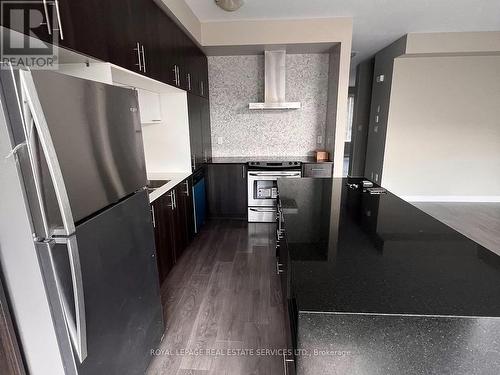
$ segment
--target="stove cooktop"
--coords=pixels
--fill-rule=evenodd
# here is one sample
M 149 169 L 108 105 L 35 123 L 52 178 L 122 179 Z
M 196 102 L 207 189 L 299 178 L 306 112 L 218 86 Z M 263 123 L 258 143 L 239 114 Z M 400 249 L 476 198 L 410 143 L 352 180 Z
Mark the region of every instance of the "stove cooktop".
M 278 169 L 287 168 L 300 168 L 302 162 L 294 160 L 290 161 L 288 160 L 286 161 L 252 161 L 248 162 L 249 167 L 252 168 Z

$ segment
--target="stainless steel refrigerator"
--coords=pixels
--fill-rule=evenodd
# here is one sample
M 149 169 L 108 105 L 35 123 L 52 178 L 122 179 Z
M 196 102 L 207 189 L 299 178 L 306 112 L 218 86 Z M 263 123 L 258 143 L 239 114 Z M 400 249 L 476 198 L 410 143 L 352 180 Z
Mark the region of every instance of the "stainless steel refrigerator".
M 50 305 L 52 317 L 66 373 L 84 375 L 143 374 L 151 358 L 150 350 L 157 347 L 164 330 L 153 234 L 148 196 L 145 187 L 147 183 L 137 97 L 133 90 L 67 76 L 53 72 L 9 69 L 3 68 L 0 73 L 2 107 L 8 121 L 7 126 L 14 146 L 11 156 L 16 158 L 30 215 L 34 242 Z

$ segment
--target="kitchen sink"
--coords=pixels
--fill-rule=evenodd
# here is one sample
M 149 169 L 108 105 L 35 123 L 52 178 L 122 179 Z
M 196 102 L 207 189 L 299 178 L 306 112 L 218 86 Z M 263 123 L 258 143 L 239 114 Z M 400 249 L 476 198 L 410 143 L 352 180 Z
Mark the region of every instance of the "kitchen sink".
M 150 193 L 154 191 L 160 187 L 171 181 L 169 180 L 149 180 L 147 185 L 147 189 L 149 193 Z

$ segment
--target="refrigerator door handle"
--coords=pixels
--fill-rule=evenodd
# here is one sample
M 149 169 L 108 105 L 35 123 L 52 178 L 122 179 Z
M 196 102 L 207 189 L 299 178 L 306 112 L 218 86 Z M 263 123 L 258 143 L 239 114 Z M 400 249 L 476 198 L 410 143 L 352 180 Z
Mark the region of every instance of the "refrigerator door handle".
M 78 357 L 81 363 L 84 361 L 87 356 L 86 320 L 85 306 L 83 288 L 83 281 L 78 246 L 76 239 L 76 234 L 66 238 L 55 238 L 56 243 L 64 244 L 67 248 L 72 281 L 75 317 L 72 320 L 71 311 L 67 306 L 64 306 L 66 318 L 70 335 Z
M 38 247 L 42 265 L 45 265 L 45 279 L 51 281 L 45 286 L 49 288 L 49 293 L 57 304 L 58 310 L 62 311 L 67 332 L 73 345 L 76 354 L 81 364 L 87 356 L 86 318 L 83 288 L 83 281 L 78 247 L 76 239 L 76 234 L 66 238 L 60 237 L 50 241 L 46 242 L 47 246 Z M 72 285 L 74 306 L 74 310 L 69 305 L 62 283 L 61 278 L 58 273 L 53 253 L 55 244 L 60 244 L 66 246 Z
M 40 143 L 45 157 L 57 200 L 62 220 L 63 227 L 62 230 L 57 230 L 52 234 L 60 236 L 69 236 L 75 233 L 75 225 L 64 180 L 50 132 L 35 86 L 32 75 L 30 71 L 22 70 L 20 73 L 20 77 L 23 99 L 27 107 L 25 111 L 25 124 L 29 123 L 29 116 L 33 119 Z
M 83 287 L 83 281 L 80 260 L 75 232 L 75 226 L 68 195 L 60 166 L 47 122 L 39 99 L 31 72 L 26 70 L 20 70 L 20 77 L 24 114 L 25 125 L 33 123 L 45 158 L 55 193 L 62 221 L 62 228 L 56 228 L 47 240 L 62 244 L 67 248 L 74 302 L 74 316 L 66 298 L 63 293 L 63 286 L 57 275 L 52 252 L 54 245 L 48 246 L 50 271 L 53 275 L 58 298 L 62 305 L 64 320 L 80 363 L 84 361 L 87 356 L 86 323 Z M 40 202 L 40 208 L 44 210 L 43 206 Z M 38 192 L 38 199 L 42 198 Z M 27 144 L 32 147 L 29 140 Z M 44 211 L 41 216 L 46 216 Z

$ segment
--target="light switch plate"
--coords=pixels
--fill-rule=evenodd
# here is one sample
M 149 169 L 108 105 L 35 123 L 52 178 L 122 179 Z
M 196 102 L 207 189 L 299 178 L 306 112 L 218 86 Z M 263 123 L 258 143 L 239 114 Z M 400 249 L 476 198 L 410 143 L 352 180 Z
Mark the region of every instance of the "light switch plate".
M 318 135 L 317 138 L 317 142 L 318 144 L 322 144 L 323 140 L 321 135 Z
M 218 137 L 217 139 L 217 143 L 218 145 L 222 145 L 223 143 L 223 137 Z

